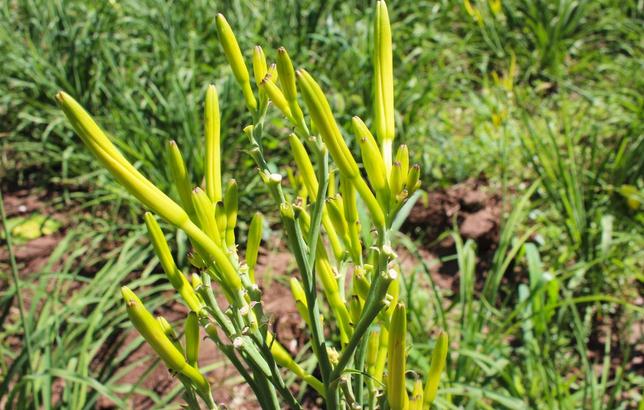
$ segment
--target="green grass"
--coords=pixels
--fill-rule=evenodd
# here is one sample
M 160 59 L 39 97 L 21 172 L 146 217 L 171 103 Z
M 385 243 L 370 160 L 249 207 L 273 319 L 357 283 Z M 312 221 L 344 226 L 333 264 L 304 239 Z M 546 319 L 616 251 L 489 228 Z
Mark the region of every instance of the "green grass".
M 641 399 L 641 376 L 627 372 L 632 354 L 630 324 L 642 318 L 642 308 L 634 306 L 642 281 L 644 248 L 642 203 L 644 146 L 642 116 L 644 104 L 642 4 L 638 1 L 504 0 L 496 13 L 489 1 L 471 1 L 481 18 L 471 16 L 460 1 L 415 2 L 389 2 L 394 34 L 398 136 L 423 165 L 425 189 L 438 188 L 484 174 L 515 211 L 505 216 L 499 247 L 484 280 L 475 272 L 476 244 L 455 237 L 460 286 L 456 293 L 430 286 L 407 294 L 415 349 L 410 354 L 417 368 L 426 369 L 431 347 L 422 341 L 434 326 L 446 327 L 458 345 L 451 353 L 447 382 L 439 395 L 440 408 L 631 408 Z M 369 31 L 371 1 L 222 2 L 130 0 L 115 2 L 9 0 L 0 5 L 0 131 L 2 192 L 21 187 L 44 187 L 53 194 L 52 204 L 60 211 L 79 204 L 104 216 L 69 229 L 42 271 L 19 274 L 26 307 L 18 308 L 15 283 L 8 270 L 2 276 L 0 341 L 31 336 L 17 351 L 2 346 L 0 401 L 49 408 L 91 408 L 100 395 L 126 401 L 139 387 L 119 384 L 127 354 L 142 340 L 121 351 L 125 312 L 117 301 L 117 287 L 127 278 L 148 286 L 147 305 L 154 308 L 163 302 L 150 252 L 139 225 L 141 211 L 122 188 L 95 164 L 65 122 L 52 97 L 63 88 L 92 112 L 134 164 L 165 190 L 171 187 L 162 156 L 167 139 L 176 139 L 195 175 L 201 175 L 202 98 L 207 84 L 214 81 L 220 91 L 226 166 L 240 183 L 240 217 L 244 220 L 268 200 L 243 149 L 244 106 L 219 47 L 213 21 L 216 11 L 225 11 L 248 58 L 255 42 L 292 49 L 296 65 L 327 76 L 320 77 L 341 126 L 349 131 L 351 115 L 363 116 L 371 105 Z M 282 120 L 272 120 L 267 145 L 276 167 L 286 167 Z M 113 341 L 112 360 L 101 367 L 89 366 L 107 341 Z M 409 290 L 429 279 L 421 263 L 407 275 Z M 61 402 L 49 402 L 56 380 L 65 380 Z M 448 298 L 448 306 L 437 305 L 434 291 Z M 153 397 L 158 408 L 169 398 Z M 117 247 L 103 253 L 105 241 Z M 14 309 L 23 310 L 25 327 Z M 533 194 L 522 195 L 535 182 Z M 412 250 L 414 240 L 402 239 Z M 271 61 L 276 53 L 265 47 Z

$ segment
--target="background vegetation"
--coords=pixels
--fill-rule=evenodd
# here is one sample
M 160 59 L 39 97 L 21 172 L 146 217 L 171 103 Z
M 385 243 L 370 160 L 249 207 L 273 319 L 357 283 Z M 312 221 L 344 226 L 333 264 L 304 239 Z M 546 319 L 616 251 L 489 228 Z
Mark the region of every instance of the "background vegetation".
M 448 290 L 431 282 L 429 262 L 422 258 L 405 273 L 410 320 L 413 368 L 428 366 L 427 335 L 438 326 L 447 329 L 453 342 L 447 377 L 437 408 L 581 408 L 604 409 L 636 408 L 642 401 L 643 369 L 642 329 L 644 265 L 644 151 L 643 2 L 639 0 L 554 0 L 418 1 L 389 1 L 393 25 L 398 135 L 423 166 L 425 191 L 437 190 L 471 178 L 485 178 L 488 190 L 501 196 L 504 204 L 499 241 L 485 266 L 474 242 L 451 232 L 456 247 L 441 261 L 457 263 L 457 287 Z M 93 408 L 105 397 L 122 407 L 136 394 L 149 395 L 149 407 L 162 408 L 177 392 L 160 395 L 123 376 L 146 359 L 127 361 L 142 341 L 128 337 L 125 312 L 116 297 L 120 282 L 137 278 L 147 289 L 147 307 L 164 305 L 165 286 L 140 226 L 141 211 L 106 173 L 97 167 L 65 121 L 52 96 L 63 88 L 95 115 L 129 158 L 156 183 L 170 189 L 162 157 L 167 139 L 178 139 L 187 161 L 201 169 L 202 101 L 206 84 L 214 81 L 220 91 L 226 170 L 240 181 L 242 220 L 268 201 L 243 150 L 242 126 L 245 122 L 243 104 L 217 42 L 213 15 L 224 10 L 248 56 L 255 42 L 288 48 L 297 66 L 305 66 L 323 82 L 341 126 L 348 126 L 352 115 L 364 116 L 371 106 L 370 1 L 282 1 L 278 2 L 178 0 L 71 1 L 7 0 L 0 5 L 0 172 L 4 199 L 25 191 L 41 199 L 45 210 L 4 218 L 0 305 L 0 404 L 10 409 L 15 403 L 46 408 Z M 19 260 L 13 271 L 8 238 L 14 245 L 53 232 L 59 240 L 48 261 L 34 270 Z M 419 255 L 429 246 L 424 235 L 411 232 L 411 238 L 401 233 L 399 244 Z M 272 132 L 270 159 L 283 167 L 284 133 Z M 33 386 L 51 401 L 32 403 Z M 287 126 L 275 117 L 275 130 Z M 275 52 L 265 47 L 270 60 Z

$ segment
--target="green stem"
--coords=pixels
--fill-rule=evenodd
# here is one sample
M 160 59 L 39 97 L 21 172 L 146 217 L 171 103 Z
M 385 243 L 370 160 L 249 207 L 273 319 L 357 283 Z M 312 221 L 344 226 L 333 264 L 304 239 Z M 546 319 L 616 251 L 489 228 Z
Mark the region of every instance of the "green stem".
M 270 347 L 265 343 L 265 339 L 259 334 L 256 332 L 250 337 L 254 340 L 255 344 L 259 346 L 261 354 L 263 355 L 269 366 L 271 371 L 272 377 L 275 381 L 274 384 L 291 409 L 300 409 L 302 408 L 286 385 L 279 371 L 279 369 L 270 350 Z
M 330 382 L 328 383 L 327 392 L 329 398 L 333 397 L 337 389 L 342 373 L 352 358 L 355 351 L 372 323 L 385 305 L 385 298 L 389 285 L 394 278 L 389 272 L 383 270 L 374 280 L 371 287 L 369 296 L 362 314 L 357 324 L 353 335 L 348 344 L 343 350 L 338 363 L 333 370 L 330 376 Z M 328 409 L 333 410 L 337 409 L 337 403 L 327 402 Z

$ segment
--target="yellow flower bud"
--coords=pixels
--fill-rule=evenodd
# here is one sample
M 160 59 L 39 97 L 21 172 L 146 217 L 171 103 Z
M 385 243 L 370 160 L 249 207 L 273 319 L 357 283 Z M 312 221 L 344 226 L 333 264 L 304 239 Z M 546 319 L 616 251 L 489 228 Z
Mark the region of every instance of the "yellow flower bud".
M 198 390 L 205 392 L 210 392 L 210 387 L 205 377 L 195 368 L 187 363 L 183 355 L 165 334 L 164 330 L 158 321 L 145 308 L 137 296 L 128 287 L 122 287 L 121 292 L 126 304 L 128 315 L 133 325 L 169 368 L 186 376 L 194 383 Z
M 389 184 L 390 188 L 390 195 L 393 200 L 403 189 L 404 182 L 403 177 L 402 168 L 401 164 L 396 160 L 393 164 L 391 171 Z
M 292 153 L 306 189 L 312 201 L 316 200 L 317 193 L 319 185 L 312 163 L 306 149 L 298 137 L 294 134 L 289 134 L 289 142 Z M 329 217 L 326 207 L 324 208 L 322 221 L 335 255 L 339 260 L 345 252 L 341 245 L 334 227 Z
M 406 184 L 406 188 L 410 194 L 416 191 L 420 186 L 420 167 L 418 164 L 414 164 L 410 169 L 407 177 Z
M 344 213 L 343 201 L 340 195 L 335 195 L 327 198 L 326 203 L 330 219 L 338 235 L 343 239 L 344 243 L 348 246 L 350 245 L 350 241 L 348 235 L 348 227 Z
M 198 187 L 196 187 L 192 192 L 193 205 L 198 219 L 200 228 L 218 245 L 222 243 L 221 235 L 216 223 L 215 216 L 215 208 L 205 192 Z
M 260 244 L 261 244 L 264 219 L 261 213 L 257 212 L 254 215 L 251 221 L 247 237 L 246 254 L 246 263 L 249 269 L 249 274 L 251 282 L 255 283 L 255 268 L 257 261 Z
M 170 323 L 162 316 L 157 316 L 156 319 L 164 333 L 176 348 L 184 355 L 184 350 L 182 346 L 176 333 Z
M 218 230 L 225 238 L 226 227 L 227 223 L 227 219 L 225 211 L 224 202 L 220 201 L 215 204 L 215 210 L 214 212 L 216 224 Z
M 360 147 L 362 158 L 362 162 L 366 170 L 369 181 L 374 189 L 378 193 L 384 193 L 387 189 L 387 179 L 385 171 L 385 165 L 377 143 L 366 125 L 359 117 L 355 116 L 352 119 L 353 129 Z
M 214 85 L 209 85 L 206 93 L 204 113 L 205 121 L 205 170 L 206 192 L 211 202 L 215 203 L 222 200 L 221 163 L 220 116 L 217 92 Z
M 289 101 L 295 101 L 297 97 L 297 93 L 295 71 L 287 50 L 283 47 L 278 48 L 277 64 L 277 68 L 279 75 L 279 79 L 281 87 L 288 102 Z
M 126 189 L 148 208 L 175 226 L 182 227 L 189 219 L 188 215 L 183 208 L 173 201 L 140 173 L 125 159 L 87 112 L 69 95 L 61 91 L 55 97 L 73 127 L 81 139 L 93 154 Z
M 253 62 L 253 71 L 256 84 L 259 85 L 267 74 L 267 66 L 266 59 L 265 55 L 261 46 L 256 45 L 253 51 L 252 64 Z
M 186 318 L 184 331 L 185 339 L 186 360 L 192 367 L 198 368 L 198 360 L 200 339 L 199 334 L 199 324 L 197 315 L 193 312 L 189 312 L 188 317 Z
M 306 324 L 310 326 L 310 323 L 308 309 L 308 305 L 305 294 L 304 290 L 300 282 L 295 278 L 290 278 L 290 286 L 291 292 L 295 301 L 296 307 L 301 317 L 305 322 Z
M 177 267 L 172 256 L 170 249 L 160 228 L 155 218 L 151 213 L 147 212 L 144 216 L 145 223 L 156 254 L 167 277 L 172 285 L 179 293 L 182 298 L 191 310 L 198 313 L 203 310 L 203 306 L 189 282 Z
M 360 224 L 357 206 L 356 195 L 354 186 L 345 178 L 341 176 L 340 179 L 340 188 L 343 199 L 344 211 L 348 228 L 348 233 L 350 244 L 350 251 L 353 262 L 357 266 L 362 264 L 362 245 L 360 237 Z
M 318 189 L 318 181 L 312 164 L 309 155 L 300 139 L 294 134 L 290 134 L 288 138 L 292 154 L 305 186 L 311 198 L 315 199 Z
M 431 363 L 427 381 L 424 392 L 424 404 L 425 408 L 428 408 L 434 400 L 436 396 L 441 375 L 442 372 L 445 366 L 448 352 L 448 336 L 446 332 L 441 331 L 438 337 L 432 353 Z
M 327 300 L 331 309 L 337 318 L 341 342 L 347 344 L 352 333 L 350 326 L 351 320 L 347 306 L 340 293 L 338 283 L 329 261 L 322 256 L 320 246 L 317 253 L 316 264 L 317 275 L 321 282 Z
M 250 84 L 248 71 L 239 46 L 233 31 L 223 15 L 220 12 L 216 17 L 216 24 L 220 42 L 230 66 L 237 81 L 241 87 L 248 108 L 253 112 L 257 110 L 257 104 L 252 90 Z
M 168 163 L 173 181 L 177 190 L 183 207 L 187 210 L 189 214 L 193 214 L 194 211 L 191 200 L 191 193 L 192 185 L 182 156 L 179 148 L 174 140 L 170 140 L 167 146 L 167 151 Z
M 267 72 L 265 76 L 269 76 L 273 83 L 277 84 L 279 77 L 276 64 L 272 63 L 268 68 Z
M 340 133 L 339 129 L 331 111 L 329 104 L 320 87 L 311 76 L 309 73 L 302 69 L 297 71 L 298 80 L 304 100 L 307 106 L 323 140 L 337 165 L 343 173 L 350 177 L 355 176 L 359 174 L 358 166 L 353 157 Z
M 387 175 L 392 163 L 392 146 L 395 132 L 394 117 L 394 98 L 392 44 L 392 36 L 387 7 L 385 1 L 379 0 L 376 6 L 376 15 L 374 25 L 374 91 L 375 95 L 374 102 L 374 113 L 376 133 L 381 144 Z
M 351 325 L 354 326 L 358 323 L 362 310 L 363 305 L 358 295 L 351 295 L 349 299 L 349 311 L 351 319 Z
M 375 329 L 370 332 L 367 344 L 367 351 L 366 355 L 365 362 L 367 368 L 371 372 L 376 363 L 379 349 L 380 331 L 379 329 Z
M 376 363 L 373 368 L 372 375 L 374 379 L 378 381 L 383 382 L 383 376 L 387 358 L 389 339 L 389 333 L 386 327 L 382 326 L 380 330 L 380 334 L 379 341 Z
M 414 384 L 414 385 L 411 397 L 409 400 L 408 410 L 423 410 L 423 384 L 421 379 L 417 379 Z
M 280 47 L 278 50 L 277 63 L 277 68 L 279 75 L 280 84 L 283 91 L 292 115 L 292 122 L 308 135 L 308 132 L 302 111 L 297 101 L 297 92 L 295 71 L 289 55 L 284 47 Z
M 403 144 L 399 146 L 397 151 L 395 160 L 400 164 L 401 168 L 401 173 L 403 178 L 408 175 L 409 169 L 409 153 L 407 145 Z
M 224 200 L 224 209 L 226 217 L 226 221 L 225 240 L 228 247 L 233 249 L 235 246 L 235 237 L 234 228 L 236 228 L 238 208 L 238 189 L 236 179 L 229 180 Z
M 290 122 L 294 123 L 295 121 L 292 115 L 289 105 L 282 92 L 277 86 L 271 79 L 270 75 L 266 75 L 260 83 L 260 89 L 266 93 L 268 97 L 273 103 L 287 118 Z
M 406 343 L 405 345 L 407 327 L 406 322 L 406 312 L 404 304 L 401 303 L 396 306 L 390 324 L 389 333 L 388 354 L 387 353 L 388 366 L 387 399 L 392 410 L 402 410 L 406 409 L 407 397 L 405 380 L 406 364 Z
M 369 209 L 375 225 L 380 228 L 384 227 L 385 220 L 383 211 L 370 189 L 360 175 L 358 166 L 341 135 L 327 100 L 318 84 L 305 70 L 297 70 L 297 76 L 303 98 L 307 106 L 323 140 L 340 171 L 351 181 Z

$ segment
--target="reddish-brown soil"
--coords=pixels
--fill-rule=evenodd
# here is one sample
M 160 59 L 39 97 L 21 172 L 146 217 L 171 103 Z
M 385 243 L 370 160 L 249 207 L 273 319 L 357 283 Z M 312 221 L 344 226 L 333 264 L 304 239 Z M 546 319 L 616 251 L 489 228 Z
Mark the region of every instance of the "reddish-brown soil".
M 444 236 L 445 232 L 457 229 L 463 238 L 475 240 L 480 251 L 487 251 L 495 248 L 498 241 L 501 212 L 501 198 L 497 195 L 488 193 L 486 181 L 482 179 L 471 179 L 445 189 L 429 192 L 426 197 L 416 203 L 404 226 L 404 230 L 414 236 L 422 239 L 424 246 L 430 250 L 440 252 L 453 246 L 453 239 L 449 236 Z

